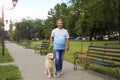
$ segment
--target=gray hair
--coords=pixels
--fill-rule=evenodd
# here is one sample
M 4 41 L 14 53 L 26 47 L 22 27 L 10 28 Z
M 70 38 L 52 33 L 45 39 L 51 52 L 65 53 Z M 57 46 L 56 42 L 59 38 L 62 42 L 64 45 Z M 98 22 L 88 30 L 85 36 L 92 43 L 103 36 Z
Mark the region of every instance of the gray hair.
M 59 21 L 63 22 L 63 20 L 61 19 L 59 19 L 55 22 L 57 23 Z

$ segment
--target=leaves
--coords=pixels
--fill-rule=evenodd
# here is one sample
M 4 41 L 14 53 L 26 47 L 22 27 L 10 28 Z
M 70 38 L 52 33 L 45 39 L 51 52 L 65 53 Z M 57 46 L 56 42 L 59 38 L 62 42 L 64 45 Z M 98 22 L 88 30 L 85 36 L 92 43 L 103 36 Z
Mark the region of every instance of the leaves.
M 48 18 L 45 20 L 35 19 L 37 20 L 27 19 L 23 19 L 21 23 L 20 21 L 18 25 L 17 23 L 16 32 L 17 33 L 19 33 L 19 30 L 21 30 L 20 33 L 25 34 L 20 36 L 23 38 L 27 36 L 26 30 L 26 26 L 29 26 L 30 28 L 30 33 L 33 35 L 37 33 L 37 36 L 44 38 L 46 37 L 47 38 L 49 37 L 52 29 L 56 27 L 56 20 L 60 18 L 63 19 L 64 24 L 64 28 L 66 28 L 69 32 L 70 36 L 76 37 L 77 36 L 90 36 L 90 38 L 94 37 L 96 34 L 103 35 L 109 35 L 116 31 L 120 33 L 120 14 L 120 0 L 67 0 L 69 3 L 69 5 L 65 4 L 67 3 L 56 4 L 53 9 L 52 7 L 48 12 Z M 18 27 L 21 26 L 23 27 Z

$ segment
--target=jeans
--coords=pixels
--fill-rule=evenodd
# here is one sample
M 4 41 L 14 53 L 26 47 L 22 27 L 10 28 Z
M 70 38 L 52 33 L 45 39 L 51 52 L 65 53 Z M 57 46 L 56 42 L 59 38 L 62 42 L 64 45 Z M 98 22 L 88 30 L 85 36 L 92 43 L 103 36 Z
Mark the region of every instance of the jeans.
M 56 71 L 58 71 L 62 70 L 63 62 L 64 54 L 65 50 L 54 50 L 55 65 Z

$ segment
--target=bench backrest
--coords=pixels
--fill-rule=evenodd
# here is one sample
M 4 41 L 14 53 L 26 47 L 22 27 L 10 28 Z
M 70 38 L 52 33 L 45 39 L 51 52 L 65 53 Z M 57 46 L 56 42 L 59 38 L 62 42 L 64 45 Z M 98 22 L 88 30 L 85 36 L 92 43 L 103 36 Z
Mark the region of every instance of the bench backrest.
M 99 60 L 108 61 L 106 62 L 110 61 L 118 63 L 120 63 L 120 46 L 110 46 L 106 45 L 102 46 L 99 46 L 91 44 L 90 43 L 89 48 L 87 54 L 88 57 L 91 58 L 92 58 L 96 60 Z
M 48 49 L 49 47 L 50 42 L 48 41 L 43 41 L 41 47 L 44 48 Z

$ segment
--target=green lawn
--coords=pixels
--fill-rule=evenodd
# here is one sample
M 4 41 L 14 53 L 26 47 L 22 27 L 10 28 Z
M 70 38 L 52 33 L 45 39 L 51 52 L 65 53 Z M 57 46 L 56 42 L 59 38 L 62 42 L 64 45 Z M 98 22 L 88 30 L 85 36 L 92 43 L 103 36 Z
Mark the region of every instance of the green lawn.
M 0 80 L 22 80 L 19 69 L 17 69 L 19 68 L 13 65 L 8 65 L 10 66 L 0 66 Z M 5 47 L 5 56 L 3 57 L 1 53 L 1 49 L 2 49 L 0 44 L 0 63 L 14 62 L 12 61 L 14 61 L 12 57 L 10 55 L 7 49 Z
M 20 74 L 20 70 L 19 72 L 18 67 L 11 65 L 7 66 L 0 66 L 0 80 L 22 80 L 22 78 Z
M 65 53 L 64 59 L 69 62 L 73 63 L 73 53 L 76 52 L 81 52 L 81 42 L 79 41 L 70 41 L 70 50 L 69 51 Z M 98 41 L 86 42 L 87 41 L 83 42 L 83 53 L 87 53 L 86 52 L 88 49 L 89 44 L 92 43 L 98 45 L 105 45 L 103 44 L 108 43 L 108 45 L 115 46 L 120 46 L 118 43 L 118 41 Z M 90 69 L 91 69 L 98 72 L 105 74 L 109 73 L 107 71 L 108 68 L 102 66 L 96 65 L 91 65 Z M 41 41 L 32 41 L 30 46 L 28 47 L 34 49 L 35 46 L 37 45 L 41 45 Z M 117 75 L 120 75 L 120 74 L 116 74 L 112 75 L 112 76 L 118 79 L 120 79 L 120 76 Z M 85 56 L 85 54 L 82 54 L 82 56 Z M 115 70 L 113 70 L 112 72 L 113 74 Z M 80 66 L 82 66 L 81 64 Z
M 3 58 L 2 53 L 2 48 L 0 44 L 0 63 L 13 62 L 14 61 L 12 57 L 10 55 L 7 49 L 5 47 L 5 56 Z

